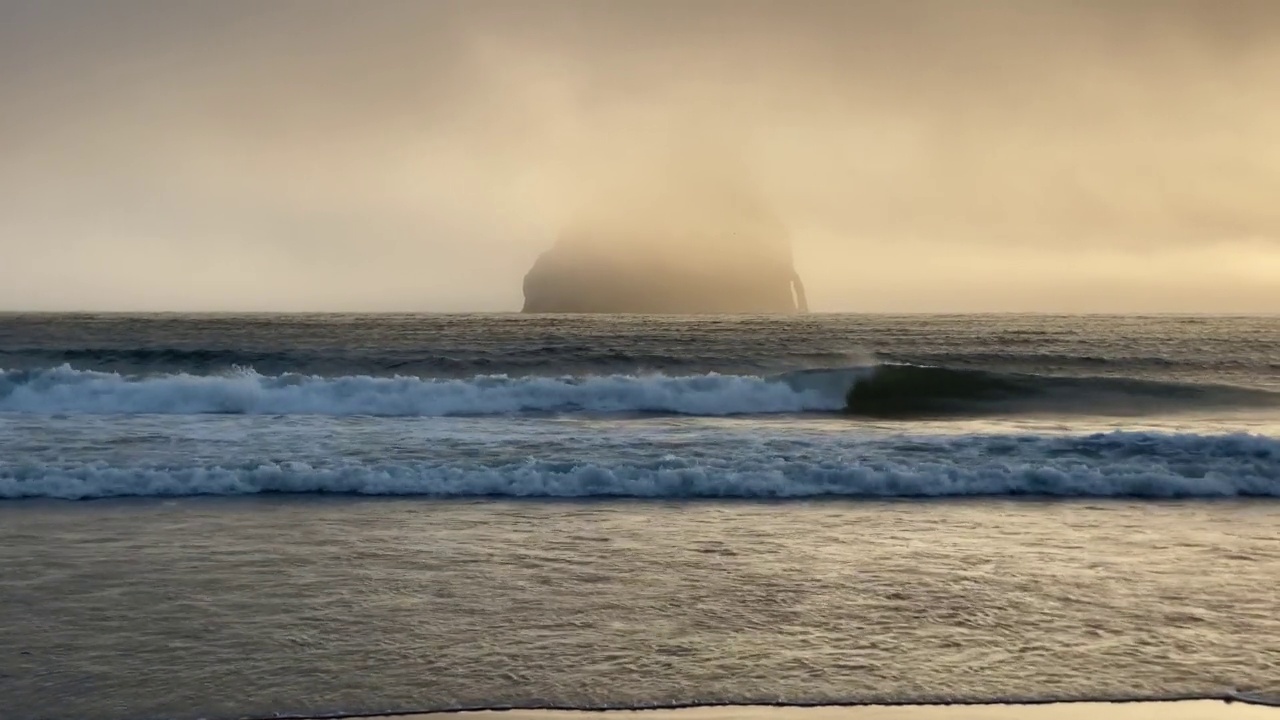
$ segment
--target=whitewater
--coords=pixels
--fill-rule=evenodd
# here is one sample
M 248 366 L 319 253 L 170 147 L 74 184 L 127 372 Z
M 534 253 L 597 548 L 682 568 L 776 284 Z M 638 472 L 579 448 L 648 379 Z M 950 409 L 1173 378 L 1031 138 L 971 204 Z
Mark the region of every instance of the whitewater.
M 0 315 L 0 609 L 0 705 L 16 720 L 206 718 L 516 706 L 609 707 L 717 703 L 1280 696 L 1275 577 L 1280 576 L 1280 317 L 833 316 L 717 317 L 450 315 Z
M 833 421 L 768 425 L 738 422 L 698 428 L 672 426 L 670 420 L 592 418 L 585 421 L 570 417 L 551 422 L 535 418 L 511 419 L 502 437 L 488 437 L 483 419 L 462 424 L 424 417 L 390 430 L 384 420 L 312 418 L 283 427 L 229 425 L 222 420 L 135 418 L 127 454 L 75 452 L 85 427 L 61 419 L 9 430 L 9 447 L 25 448 L 20 460 L 0 458 L 0 498 L 46 497 L 70 499 L 307 493 L 465 498 L 753 498 L 1026 496 L 1183 498 L 1280 497 L 1280 440 L 1252 433 L 1206 434 L 1113 431 L 1088 434 L 898 434 L 882 428 L 851 438 Z M 102 433 L 115 444 L 122 442 L 115 433 Z
M 800 388 L 779 379 L 711 374 L 684 377 L 615 375 L 576 377 L 509 377 L 505 375 L 485 375 L 467 379 L 349 376 L 332 378 L 294 374 L 264 376 L 250 369 L 216 376 L 197 376 L 184 373 L 154 377 L 127 377 L 119 374 L 77 370 L 65 365 L 45 371 L 0 371 L 0 412 L 127 414 L 185 414 L 222 413 L 405 416 L 454 416 L 540 412 L 662 412 L 695 415 L 719 415 L 840 410 L 844 405 L 843 393 Z

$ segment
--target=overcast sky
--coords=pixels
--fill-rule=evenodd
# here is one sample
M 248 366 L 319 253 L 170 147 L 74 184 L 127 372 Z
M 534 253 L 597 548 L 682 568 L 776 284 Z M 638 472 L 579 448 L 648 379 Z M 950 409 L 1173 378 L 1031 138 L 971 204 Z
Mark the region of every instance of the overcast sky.
M 788 230 L 813 309 L 820 311 L 1141 311 L 1280 312 L 1280 2 L 1240 0 L 774 2 L 699 0 L 244 0 L 0 0 L 0 309 L 227 310 L 516 310 L 524 272 L 563 229 L 627 194 L 627 187 L 723 172 L 753 189 Z

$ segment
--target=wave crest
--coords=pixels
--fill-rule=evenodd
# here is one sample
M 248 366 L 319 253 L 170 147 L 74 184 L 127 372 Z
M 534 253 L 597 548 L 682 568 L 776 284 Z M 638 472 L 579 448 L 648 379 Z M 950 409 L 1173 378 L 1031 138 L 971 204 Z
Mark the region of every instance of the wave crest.
M 177 374 L 139 376 L 75 369 L 67 365 L 49 369 L 0 371 L 0 412 L 115 414 L 251 414 L 272 415 L 467 416 L 527 413 L 659 413 L 710 416 L 842 411 L 869 417 L 958 417 L 1003 414 L 1059 413 L 1105 415 L 1139 415 L 1182 410 L 1280 407 L 1280 393 L 1257 388 L 1173 382 L 1115 376 L 1058 376 L 959 368 L 889 364 L 846 368 L 817 368 L 769 376 L 708 373 L 696 375 L 639 374 L 539 376 L 478 375 L 467 378 L 345 376 L 331 377 L 293 373 L 267 375 L 248 368 L 215 375 Z
M 212 376 L 181 374 L 140 377 L 74 369 L 65 365 L 55 369 L 0 372 L 0 411 L 42 413 L 151 414 L 203 414 L 207 413 L 292 415 L 452 416 L 540 412 L 667 413 L 716 416 L 725 415 L 841 410 L 847 380 L 791 384 L 780 378 L 712 374 L 687 376 L 623 375 L 512 378 L 505 375 L 483 375 L 468 379 L 350 376 L 331 378 L 297 374 L 263 375 L 251 370 Z

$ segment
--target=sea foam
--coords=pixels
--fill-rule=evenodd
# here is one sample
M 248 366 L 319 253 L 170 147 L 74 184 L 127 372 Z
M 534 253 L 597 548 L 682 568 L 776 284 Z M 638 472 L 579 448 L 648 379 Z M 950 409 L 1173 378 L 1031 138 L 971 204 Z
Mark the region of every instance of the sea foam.
M 511 498 L 871 498 L 995 496 L 1185 498 L 1280 497 L 1280 440 L 1263 436 L 1136 433 L 1105 433 L 1086 436 L 977 436 L 887 439 L 871 442 L 854 439 L 738 447 L 735 452 L 709 455 L 699 449 L 644 458 L 618 453 L 559 451 L 520 460 L 437 451 L 428 459 L 392 455 L 388 460 L 342 456 L 296 460 L 272 459 L 268 453 L 235 460 L 170 459 L 163 461 L 62 460 L 54 456 L 20 462 L 0 461 L 0 498 L 75 498 L 322 493 L 450 498 L 500 497 Z
M 831 411 L 843 408 L 844 401 L 840 387 L 802 387 L 777 378 L 711 374 L 686 376 L 646 375 L 612 375 L 569 377 L 515 377 L 488 375 L 464 379 L 350 376 L 332 378 L 294 374 L 268 376 L 249 370 L 220 375 L 175 374 L 139 377 L 74 369 L 66 365 L 47 370 L 0 372 L 0 412 L 122 414 L 208 414 L 427 416 L 506 414 L 526 412 L 648 412 L 714 416 L 719 415 Z

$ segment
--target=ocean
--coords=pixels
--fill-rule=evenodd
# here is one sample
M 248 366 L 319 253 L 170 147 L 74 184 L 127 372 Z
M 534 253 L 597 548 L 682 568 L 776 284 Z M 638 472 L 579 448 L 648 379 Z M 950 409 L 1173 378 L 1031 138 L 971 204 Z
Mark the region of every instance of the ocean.
M 624 708 L 707 703 L 867 703 L 1280 696 L 1280 316 L 809 315 L 790 317 L 431 315 L 116 315 L 0 314 L 0 706 L 6 719 L 150 720 L 513 707 Z

